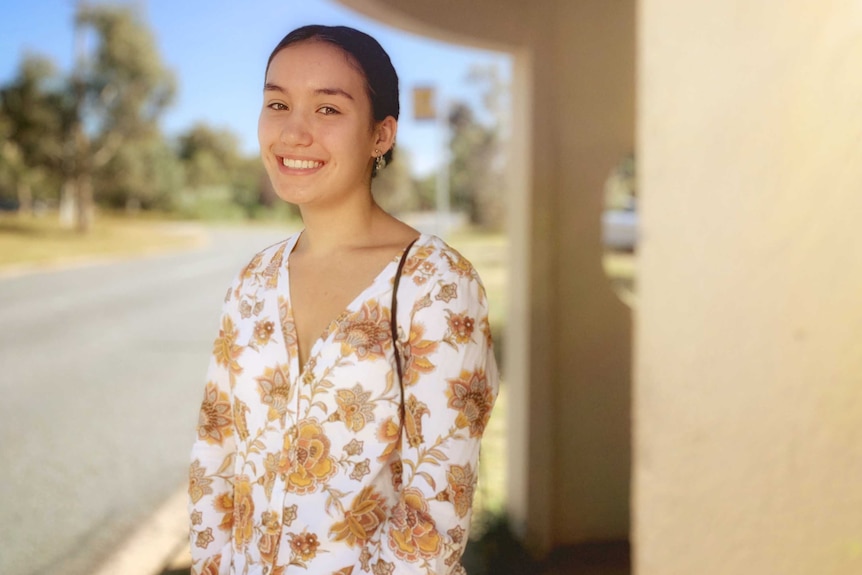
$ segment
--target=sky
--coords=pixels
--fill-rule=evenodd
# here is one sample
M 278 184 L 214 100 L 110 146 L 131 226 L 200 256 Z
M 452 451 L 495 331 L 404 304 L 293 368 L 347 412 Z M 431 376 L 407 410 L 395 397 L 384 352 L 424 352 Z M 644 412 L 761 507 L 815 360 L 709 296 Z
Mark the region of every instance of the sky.
M 432 85 L 437 88 L 439 107 L 456 100 L 469 102 L 479 109 L 481 87 L 465 81 L 471 66 L 497 64 L 505 78 L 511 77 L 510 60 L 506 54 L 444 43 L 401 31 L 369 19 L 331 0 L 122 0 L 137 5 L 154 34 L 161 58 L 177 77 L 178 91 L 173 105 L 163 118 L 162 127 L 169 136 L 181 133 L 197 122 L 228 129 L 238 136 L 243 152 L 257 154 L 257 119 L 261 103 L 263 77 L 266 61 L 272 49 L 287 32 L 306 23 L 353 26 L 374 36 L 388 52 L 399 75 L 401 95 L 401 117 L 399 122 L 398 147 L 409 154 L 411 169 L 418 175 L 430 172 L 438 165 L 445 136 L 441 127 L 432 121 L 417 121 L 412 118 L 413 109 L 410 97 L 413 87 Z M 0 84 L 13 79 L 23 54 L 36 53 L 49 57 L 61 70 L 68 71 L 73 61 L 73 17 L 76 0 L 0 0 Z

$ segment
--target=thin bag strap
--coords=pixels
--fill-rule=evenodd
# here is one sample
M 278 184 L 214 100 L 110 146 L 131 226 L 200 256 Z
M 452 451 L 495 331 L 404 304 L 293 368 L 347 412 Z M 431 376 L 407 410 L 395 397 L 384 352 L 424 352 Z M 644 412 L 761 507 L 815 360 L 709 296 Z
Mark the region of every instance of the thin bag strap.
M 400 407 L 399 411 L 400 419 L 400 425 L 403 427 L 405 412 L 403 374 L 400 354 L 398 346 L 397 321 L 397 292 L 402 272 L 410 250 L 418 238 L 416 238 L 406 247 L 402 255 L 394 277 L 391 306 L 390 307 L 391 319 L 390 319 L 393 348 L 400 391 Z

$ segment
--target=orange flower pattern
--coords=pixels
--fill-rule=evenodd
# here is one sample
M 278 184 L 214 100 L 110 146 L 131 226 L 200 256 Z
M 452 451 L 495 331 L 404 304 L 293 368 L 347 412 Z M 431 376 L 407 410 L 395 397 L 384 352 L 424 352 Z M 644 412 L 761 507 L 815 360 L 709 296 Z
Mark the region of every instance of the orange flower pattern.
M 289 290 L 290 256 L 298 234 L 255 255 L 228 290 L 208 372 L 189 472 L 190 547 L 195 575 L 315 573 L 386 575 L 405 572 L 428 575 L 463 573 L 460 558 L 469 534 L 479 443 L 496 398 L 498 384 L 489 327 L 487 303 L 481 281 L 469 262 L 438 238 L 423 234 L 408 255 L 399 289 L 398 318 L 391 318 L 392 279 L 399 260 L 395 257 L 326 329 L 304 366 L 300 366 Z M 403 422 L 390 322 L 396 321 L 404 384 Z

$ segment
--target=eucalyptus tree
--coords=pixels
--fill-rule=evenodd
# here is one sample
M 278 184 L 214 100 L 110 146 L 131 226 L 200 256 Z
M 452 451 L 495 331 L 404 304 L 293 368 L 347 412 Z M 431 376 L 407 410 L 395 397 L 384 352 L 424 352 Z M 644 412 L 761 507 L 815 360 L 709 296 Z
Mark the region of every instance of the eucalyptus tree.
M 71 143 L 72 170 L 65 200 L 76 204 L 76 222 L 79 230 L 87 231 L 92 224 L 94 200 L 94 180 L 97 173 L 104 170 L 125 146 L 125 158 L 135 158 L 134 150 L 141 151 L 140 159 L 146 158 L 144 152 L 158 133 L 158 120 L 171 102 L 175 92 L 175 82 L 172 74 L 161 61 L 153 35 L 134 8 L 126 5 L 80 4 L 76 14 L 76 63 L 70 81 L 75 111 Z M 103 175 L 99 182 L 103 188 L 121 185 L 118 181 Z

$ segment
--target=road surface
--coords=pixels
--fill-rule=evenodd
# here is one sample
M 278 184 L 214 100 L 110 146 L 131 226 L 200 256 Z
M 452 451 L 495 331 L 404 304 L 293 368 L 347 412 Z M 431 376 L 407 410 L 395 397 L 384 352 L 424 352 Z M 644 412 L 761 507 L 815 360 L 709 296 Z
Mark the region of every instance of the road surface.
M 0 575 L 83 575 L 91 573 L 141 521 L 185 482 L 188 458 L 211 345 L 217 331 L 221 303 L 231 279 L 256 251 L 285 237 L 289 231 L 270 229 L 213 230 L 208 247 L 190 252 L 0 279 L 0 490 Z

